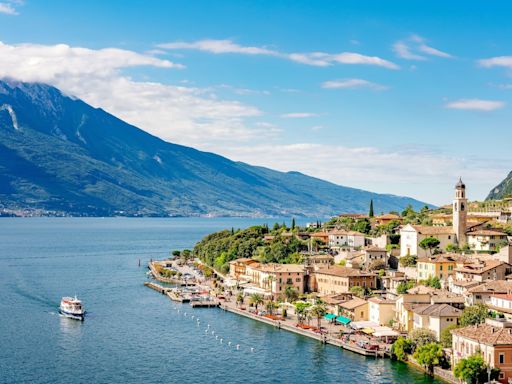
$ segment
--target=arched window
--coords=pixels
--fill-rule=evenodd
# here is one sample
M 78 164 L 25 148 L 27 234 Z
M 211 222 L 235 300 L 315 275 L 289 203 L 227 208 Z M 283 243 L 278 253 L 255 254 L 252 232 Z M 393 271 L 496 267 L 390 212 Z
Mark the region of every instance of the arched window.
M 464 203 L 461 203 L 461 211 L 464 211 Z

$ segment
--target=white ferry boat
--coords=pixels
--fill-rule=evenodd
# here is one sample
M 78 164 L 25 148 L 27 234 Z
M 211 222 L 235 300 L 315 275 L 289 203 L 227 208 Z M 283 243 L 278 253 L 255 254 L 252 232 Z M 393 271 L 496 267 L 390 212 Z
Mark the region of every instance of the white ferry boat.
M 74 298 L 70 297 L 62 297 L 60 305 L 60 313 L 64 316 L 74 319 L 79 320 L 84 320 L 85 311 L 80 300 L 75 296 Z

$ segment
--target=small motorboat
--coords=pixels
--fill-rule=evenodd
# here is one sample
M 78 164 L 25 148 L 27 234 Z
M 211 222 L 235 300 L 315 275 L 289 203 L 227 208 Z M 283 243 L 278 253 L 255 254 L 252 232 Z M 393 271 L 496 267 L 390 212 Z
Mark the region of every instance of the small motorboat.
M 76 297 L 62 297 L 60 305 L 59 310 L 62 315 L 69 318 L 83 321 L 85 316 L 85 311 L 80 300 Z

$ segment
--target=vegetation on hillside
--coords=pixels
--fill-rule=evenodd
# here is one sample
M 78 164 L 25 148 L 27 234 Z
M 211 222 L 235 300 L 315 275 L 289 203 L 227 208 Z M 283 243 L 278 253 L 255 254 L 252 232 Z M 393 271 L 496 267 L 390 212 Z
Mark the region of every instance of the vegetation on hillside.
M 229 271 L 229 262 L 238 258 L 253 258 L 263 263 L 268 263 L 272 262 L 281 263 L 302 263 L 302 257 L 300 251 L 307 250 L 308 245 L 306 241 L 302 241 L 295 236 L 290 236 L 290 233 L 285 225 L 276 224 L 271 231 L 266 225 L 262 226 L 254 226 L 241 230 L 225 230 L 213 233 L 207 236 L 197 243 L 193 250 L 193 254 L 206 264 L 213 267 L 221 272 L 226 273 Z M 273 236 L 267 241 L 263 241 L 266 235 Z

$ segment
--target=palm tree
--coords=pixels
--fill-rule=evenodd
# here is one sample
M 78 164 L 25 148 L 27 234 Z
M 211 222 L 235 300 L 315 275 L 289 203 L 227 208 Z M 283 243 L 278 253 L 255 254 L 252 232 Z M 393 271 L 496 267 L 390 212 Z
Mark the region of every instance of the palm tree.
M 244 299 L 244 295 L 243 292 L 239 291 L 236 297 L 236 301 L 237 305 L 239 305 L 243 304 Z
M 273 309 L 277 307 L 276 303 L 271 299 L 266 303 L 266 307 L 267 311 L 270 315 L 273 315 Z
M 264 301 L 262 295 L 261 295 L 257 293 L 252 293 L 254 294 L 251 294 L 249 299 L 251 304 L 255 306 L 256 312 L 258 309 L 258 305 L 262 304 Z
M 311 308 L 310 312 L 312 316 L 317 318 L 318 324 L 318 328 L 322 327 L 321 326 L 321 319 L 326 313 L 326 307 L 322 304 L 317 304 Z

